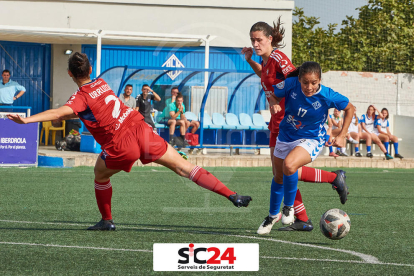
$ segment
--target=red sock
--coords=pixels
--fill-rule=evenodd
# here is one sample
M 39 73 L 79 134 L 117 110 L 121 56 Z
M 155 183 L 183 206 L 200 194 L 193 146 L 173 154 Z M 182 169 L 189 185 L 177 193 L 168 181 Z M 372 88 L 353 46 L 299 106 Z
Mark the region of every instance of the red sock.
M 196 183 L 198 185 L 204 188 L 209 190 L 226 197 L 227 198 L 231 195 L 236 193 L 227 188 L 224 184 L 213 175 L 204 169 L 198 166 L 195 166 L 191 172 L 190 171 L 189 179 Z
M 305 182 L 322 183 L 332 183 L 335 179 L 337 175 L 335 173 L 331 172 L 324 171 L 322 170 L 304 166 L 302 168 L 301 179 L 298 179 Z
M 294 214 L 296 217 L 298 219 L 302 221 L 308 221 L 308 218 L 305 207 L 303 203 L 300 191 L 298 188 L 296 195 L 294 203 Z
M 99 210 L 102 216 L 103 221 L 104 220 L 112 220 L 111 209 L 112 186 L 110 180 L 106 181 L 108 182 L 100 183 L 95 180 L 95 194 Z

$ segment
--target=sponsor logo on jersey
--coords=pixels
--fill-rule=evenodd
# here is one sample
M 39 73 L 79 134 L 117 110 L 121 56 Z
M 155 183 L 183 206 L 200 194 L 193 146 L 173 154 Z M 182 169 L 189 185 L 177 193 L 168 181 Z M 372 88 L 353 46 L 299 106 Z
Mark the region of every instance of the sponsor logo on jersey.
M 280 81 L 277 85 L 276 83 L 276 86 L 278 89 L 283 89 L 285 85 L 285 82 L 283 81 L 281 83 Z
M 280 61 L 279 65 L 282 70 L 284 68 L 288 65 L 288 61 L 284 59 Z
M 293 67 L 290 65 L 289 65 L 284 68 L 282 68 L 283 75 L 284 73 L 285 75 L 292 71 L 293 71 Z
M 316 111 L 318 109 L 322 106 L 321 105 L 319 101 L 315 101 L 317 102 L 312 103 L 312 105 Z
M 301 129 L 306 125 L 302 125 L 302 122 L 298 120 L 295 119 L 294 116 L 290 115 L 288 115 L 286 122 L 288 123 L 296 129 L 296 130 Z
M 296 99 L 297 94 L 294 92 L 292 92 L 291 97 L 291 98 Z
M 126 112 L 123 114 L 122 115 L 118 120 L 118 122 L 120 123 L 116 124 L 115 130 L 118 130 L 119 129 L 121 125 L 127 117 L 133 110 L 134 109 L 128 108 Z

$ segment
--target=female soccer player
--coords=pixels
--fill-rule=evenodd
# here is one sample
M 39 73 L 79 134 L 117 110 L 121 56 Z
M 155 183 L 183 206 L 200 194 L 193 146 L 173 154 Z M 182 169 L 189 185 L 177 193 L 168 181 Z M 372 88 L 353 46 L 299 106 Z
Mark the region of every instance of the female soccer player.
M 284 35 L 284 30 L 280 23 L 280 16 L 277 22 L 273 27 L 264 22 L 258 22 L 253 25 L 250 30 L 250 37 L 253 48 L 249 47 L 244 47 L 241 53 L 245 55 L 245 58 L 254 71 L 261 79 L 262 86 L 267 98 L 272 116 L 269 124 L 270 136 L 269 144 L 273 168 L 273 173 L 274 177 L 271 184 L 270 207 L 269 214 L 264 220 L 257 232 L 259 234 L 268 234 L 271 230 L 274 224 L 280 220 L 281 216 L 279 209 L 275 209 L 273 203 L 277 194 L 283 191 L 283 174 L 276 174 L 273 153 L 279 131 L 279 125 L 283 118 L 284 114 L 284 99 L 277 105 L 272 95 L 274 90 L 273 86 L 283 81 L 289 73 L 295 71 L 295 68 L 287 56 L 277 48 L 283 47 L 282 42 Z M 308 182 L 331 183 L 334 188 L 340 193 L 337 188 L 345 185 L 345 176 L 343 171 L 338 171 L 333 173 L 307 167 L 303 167 L 299 172 L 299 180 Z M 300 192 L 298 189 L 295 201 L 295 214 L 298 220 L 291 226 L 279 229 L 279 230 L 300 231 L 311 231 L 313 228 L 312 224 L 307 215 Z M 252 60 L 253 51 L 263 59 L 260 64 Z
M 399 138 L 394 135 L 392 135 L 389 129 L 389 120 L 388 122 L 389 114 L 387 108 L 382 108 L 381 112 L 383 119 L 380 118 L 375 122 L 374 127 L 374 131 L 373 133 L 377 135 L 379 139 L 383 142 L 386 149 L 388 151 L 389 141 L 391 141 L 394 143 L 395 153 L 394 157 L 403 159 L 403 156 L 399 154 L 398 149 L 398 139 Z
M 95 175 L 95 193 L 99 210 L 103 219 L 94 226 L 88 228 L 88 230 L 116 230 L 112 219 L 111 208 L 112 186 L 109 178 L 122 170 L 129 172 L 136 160 L 140 159 L 143 164 L 155 162 L 169 168 L 180 176 L 187 177 L 198 185 L 226 197 L 237 207 L 247 207 L 251 200 L 251 196 L 241 196 L 230 190 L 214 176 L 202 168 L 194 165 L 183 159 L 168 143 L 155 133 L 149 125 L 145 123 L 142 114 L 126 106 L 121 102 L 103 79 L 90 79 L 92 68 L 86 55 L 76 52 L 68 60 L 68 73 L 79 88 L 70 98 L 64 106 L 46 111 L 26 118 L 9 114 L 8 118 L 20 124 L 48 121 L 78 116 L 103 149 L 97 160 L 94 171 Z
M 390 155 L 389 155 L 388 151 L 382 143 L 381 141 L 375 133 L 374 135 L 374 124 L 377 119 L 383 119 L 383 115 L 372 105 L 370 105 L 367 110 L 366 114 L 363 114 L 361 118 L 361 126 L 363 131 L 371 136 L 372 141 L 378 145 L 385 156 L 387 160 L 392 159 L 394 158 Z M 372 148 L 367 146 L 367 157 L 372 157 L 371 149 Z M 376 110 L 379 114 L 377 115 L 375 114 Z
M 351 123 L 350 124 L 348 130 L 347 136 L 347 140 L 354 144 L 355 148 L 355 156 L 358 157 L 362 157 L 361 153 L 359 151 L 359 144 L 358 146 L 360 139 L 360 129 L 359 120 L 356 114 L 356 107 L 354 107 L 354 112 Z
M 283 120 L 280 125 L 280 130 L 274 153 L 277 174 L 282 174 L 283 178 L 284 192 L 278 195 L 277 202 L 279 208 L 284 196 L 284 203 L 282 219 L 282 224 L 289 225 L 294 222 L 294 210 L 293 205 L 296 193 L 298 180 L 298 172 L 299 168 L 315 160 L 322 151 L 327 139 L 326 132 L 325 123 L 327 119 L 329 109 L 334 108 L 345 111 L 343 127 L 338 135 L 333 141 L 333 146 L 343 147 L 345 140 L 346 134 L 354 112 L 354 107 L 346 97 L 321 84 L 321 77 L 322 73 L 320 65 L 315 62 L 304 62 L 300 68 L 298 77 L 289 78 L 285 81 L 275 86 L 274 95 L 279 103 L 284 97 L 285 101 L 285 115 Z M 347 193 L 347 189 L 343 192 Z

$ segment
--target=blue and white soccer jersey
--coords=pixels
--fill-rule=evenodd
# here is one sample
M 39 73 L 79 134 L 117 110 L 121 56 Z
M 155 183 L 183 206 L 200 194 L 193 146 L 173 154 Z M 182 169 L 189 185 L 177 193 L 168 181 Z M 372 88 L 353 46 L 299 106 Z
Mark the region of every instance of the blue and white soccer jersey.
M 358 128 L 358 124 L 356 125 L 355 126 L 355 122 L 360 120 L 358 120 L 358 117 L 354 116 L 352 119 L 351 124 L 350 124 L 348 129 L 348 133 L 354 132 L 357 133 L 359 132 Z
M 307 149 L 313 161 L 319 155 L 326 141 L 326 132 L 325 123 L 327 119 L 329 109 L 334 108 L 341 110 L 345 109 L 349 102 L 348 98 L 338 93 L 327 87 L 321 85 L 319 90 L 313 95 L 308 97 L 302 92 L 300 84 L 297 77 L 293 78 L 289 78 L 282 83 L 274 86 L 274 92 L 277 97 L 281 98 L 285 97 L 285 116 L 280 125 L 280 130 L 276 147 L 274 153 L 276 157 L 284 159 L 287 155 L 282 154 L 285 150 L 277 146 L 279 142 L 289 148 L 299 146 Z M 297 144 L 289 144 L 293 142 L 297 142 Z M 276 151 L 277 147 L 280 151 Z M 306 141 L 300 142 L 302 140 Z
M 380 134 L 378 130 L 377 126 L 379 126 L 381 127 L 381 131 L 387 133 L 387 127 L 389 127 L 389 121 L 386 119 L 377 119 L 375 122 L 374 127 L 374 131 L 373 133 L 377 135 L 379 135 Z
M 374 116 L 374 118 L 366 116 L 368 115 L 366 114 L 364 114 L 361 116 L 360 123 L 365 123 L 365 128 L 366 128 L 368 132 L 373 133 L 374 131 L 374 126 L 375 122 L 377 119 L 377 115 Z M 362 131 L 365 132 L 365 130 Z

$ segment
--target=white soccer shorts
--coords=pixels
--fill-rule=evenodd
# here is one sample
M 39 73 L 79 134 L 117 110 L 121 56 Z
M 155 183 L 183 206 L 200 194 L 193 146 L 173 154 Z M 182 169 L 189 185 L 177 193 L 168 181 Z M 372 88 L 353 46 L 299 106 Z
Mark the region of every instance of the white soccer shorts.
M 322 151 L 323 147 L 324 149 L 325 142 L 321 143 L 317 140 L 311 139 L 301 139 L 291 142 L 283 142 L 278 139 L 280 138 L 277 138 L 277 140 L 274 152 L 274 156 L 281 159 L 285 159 L 288 154 L 296 147 L 299 146 L 303 148 L 308 152 L 311 157 L 312 161 L 314 161 L 319 155 Z

